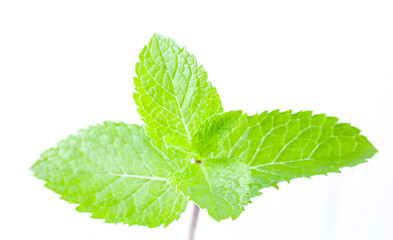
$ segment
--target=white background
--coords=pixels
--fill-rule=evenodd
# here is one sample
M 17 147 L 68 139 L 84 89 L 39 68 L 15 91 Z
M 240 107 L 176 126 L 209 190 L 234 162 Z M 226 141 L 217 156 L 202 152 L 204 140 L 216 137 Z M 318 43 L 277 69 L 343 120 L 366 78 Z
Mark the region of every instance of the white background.
M 219 91 L 225 110 L 243 109 L 250 114 L 267 110 L 282 109 L 307 110 L 339 117 L 341 122 L 349 122 L 360 129 L 380 151 L 370 162 L 351 168 L 343 169 L 343 173 L 297 180 L 280 184 L 280 190 L 266 188 L 236 221 L 229 220 L 217 223 L 202 211 L 196 235 L 197 239 L 303 239 L 346 239 L 393 239 L 393 158 L 393 113 L 393 1 L 362 1 L 333 0 L 327 1 L 280 0 L 268 1 L 171 1 L 167 0 L 153 1 L 71 1 L 24 1 L 0 1 L 0 235 L 0 239 L 106 239 L 186 239 L 191 211 L 191 205 L 178 221 L 165 228 L 153 229 L 106 224 L 74 210 L 75 206 L 59 199 L 58 195 L 43 187 L 44 182 L 34 178 L 28 169 L 43 151 L 79 129 L 107 120 L 142 124 L 132 100 L 134 68 L 140 51 L 155 32 L 171 37 L 189 49 L 206 68 L 209 78 Z

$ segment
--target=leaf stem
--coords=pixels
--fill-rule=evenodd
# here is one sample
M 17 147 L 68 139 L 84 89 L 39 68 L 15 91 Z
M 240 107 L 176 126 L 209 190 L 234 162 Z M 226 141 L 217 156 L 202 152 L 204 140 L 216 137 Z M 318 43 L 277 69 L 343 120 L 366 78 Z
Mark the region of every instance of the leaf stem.
M 199 211 L 199 207 L 196 205 L 194 205 L 193 212 L 192 216 L 191 223 L 189 231 L 189 240 L 194 240 L 194 237 L 197 223 L 198 219 Z

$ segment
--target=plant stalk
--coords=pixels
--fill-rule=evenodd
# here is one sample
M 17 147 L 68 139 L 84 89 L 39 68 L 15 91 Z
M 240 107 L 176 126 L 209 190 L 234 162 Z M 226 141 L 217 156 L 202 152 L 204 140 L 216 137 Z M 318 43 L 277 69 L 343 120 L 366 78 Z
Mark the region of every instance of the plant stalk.
M 194 237 L 197 223 L 198 219 L 199 211 L 199 207 L 196 205 L 194 205 L 193 212 L 192 216 L 191 223 L 189 231 L 189 240 L 194 240 Z

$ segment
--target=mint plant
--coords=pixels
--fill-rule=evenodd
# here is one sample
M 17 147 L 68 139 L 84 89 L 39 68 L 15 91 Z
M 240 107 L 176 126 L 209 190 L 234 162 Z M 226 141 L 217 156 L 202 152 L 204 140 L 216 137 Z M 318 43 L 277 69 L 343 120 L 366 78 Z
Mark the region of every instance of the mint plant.
M 109 223 L 124 223 L 130 225 L 142 225 L 150 227 L 166 226 L 178 218 L 189 201 L 206 210 L 217 222 L 228 218 L 237 219 L 252 197 L 261 195 L 260 189 L 272 186 L 276 188 L 279 182 L 333 172 L 340 172 L 340 168 L 351 167 L 364 162 L 378 152 L 365 136 L 360 135 L 360 130 L 347 123 L 339 123 L 337 118 L 305 111 L 295 113 L 274 111 L 249 116 L 241 111 L 224 112 L 218 93 L 208 80 L 206 70 L 197 64 L 195 57 L 171 39 L 155 34 L 139 56 L 140 61 L 136 65 L 135 88 L 134 98 L 145 126 L 123 123 L 107 122 L 81 130 L 77 134 L 59 142 L 56 147 L 46 150 L 31 168 L 37 178 L 46 181 L 46 187 L 61 195 L 64 200 L 78 205 L 77 211 L 92 213 L 92 217 L 102 219 Z

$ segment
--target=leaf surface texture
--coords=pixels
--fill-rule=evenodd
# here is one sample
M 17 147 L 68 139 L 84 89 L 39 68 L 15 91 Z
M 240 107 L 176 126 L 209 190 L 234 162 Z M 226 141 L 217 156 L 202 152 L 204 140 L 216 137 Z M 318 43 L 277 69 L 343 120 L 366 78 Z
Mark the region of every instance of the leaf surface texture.
M 208 153 L 204 152 L 210 159 L 232 158 L 236 157 L 242 159 L 250 168 L 253 180 L 253 196 L 259 195 L 258 189 L 272 186 L 277 187 L 277 183 L 303 177 L 309 177 L 315 175 L 326 174 L 330 172 L 340 172 L 339 169 L 343 167 L 352 167 L 372 157 L 377 151 L 365 136 L 360 135 L 360 130 L 347 123 L 337 123 L 338 118 L 326 116 L 322 114 L 314 115 L 309 111 L 291 114 L 291 111 L 281 112 L 277 111 L 265 112 L 252 116 L 238 116 L 237 123 L 223 141 Z M 207 141 L 215 134 L 207 134 L 203 136 Z M 202 127 L 216 125 L 211 122 L 203 125 Z M 211 121 L 220 121 L 218 116 Z
M 207 74 L 202 66 L 198 66 L 195 57 L 189 53 L 185 48 L 180 48 L 176 42 L 171 39 L 167 39 L 158 34 L 155 34 L 148 45 L 142 51 L 139 57 L 140 61 L 136 65 L 136 70 L 137 76 L 134 80 L 137 93 L 134 94 L 134 99 L 138 107 L 139 112 L 146 124 L 148 135 L 154 140 L 156 145 L 163 145 L 170 147 L 189 149 L 193 135 L 204 121 L 215 114 L 223 111 L 220 99 L 216 90 L 207 79 Z
M 105 124 L 92 127 L 86 130 L 80 130 L 77 136 L 70 136 L 66 139 L 59 142 L 57 146 L 44 152 L 41 157 L 32 167 L 36 177 L 46 181 L 46 187 L 62 195 L 62 199 L 79 205 L 76 210 L 83 212 L 91 212 L 93 218 L 99 218 L 111 223 L 118 223 L 122 222 L 131 225 L 137 224 L 152 227 L 156 227 L 162 224 L 167 225 L 178 218 L 186 207 L 187 199 L 170 187 L 165 179 L 169 174 L 182 168 L 182 160 L 169 159 L 164 151 L 160 151 L 151 145 L 150 140 L 147 136 L 144 129 L 136 125 L 120 123 L 106 122 Z
M 244 162 L 233 159 L 215 159 L 211 160 L 207 159 L 200 164 L 196 163 L 192 164 L 182 171 L 176 172 L 169 177 L 169 182 L 177 188 L 177 189 L 201 208 L 206 209 L 211 217 L 218 221 L 229 218 L 236 219 L 244 209 L 244 206 L 249 203 L 249 193 L 251 189 L 251 174 L 247 166 Z

